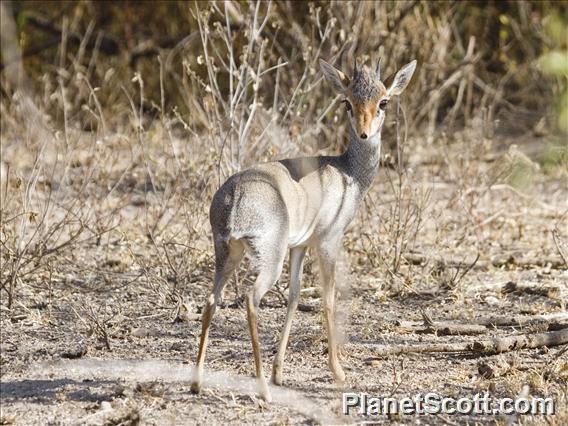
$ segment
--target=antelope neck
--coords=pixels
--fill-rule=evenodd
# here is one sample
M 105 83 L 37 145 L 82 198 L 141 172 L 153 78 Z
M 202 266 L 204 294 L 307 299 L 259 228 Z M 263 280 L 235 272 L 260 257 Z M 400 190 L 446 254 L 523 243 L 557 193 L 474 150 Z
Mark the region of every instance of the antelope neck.
M 360 139 L 356 134 L 353 129 L 350 129 L 349 140 L 349 145 L 347 151 L 343 154 L 346 160 L 347 172 L 359 185 L 364 193 L 370 186 L 377 172 L 380 160 L 381 138 L 379 131 L 374 136 L 369 139 L 365 140 Z

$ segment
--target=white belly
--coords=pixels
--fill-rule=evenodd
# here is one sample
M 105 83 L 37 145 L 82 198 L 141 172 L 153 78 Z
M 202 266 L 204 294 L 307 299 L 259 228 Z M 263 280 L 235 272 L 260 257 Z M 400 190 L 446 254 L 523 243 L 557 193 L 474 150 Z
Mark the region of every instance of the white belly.
M 344 178 L 335 174 L 330 174 L 324 177 L 318 176 L 318 181 L 314 183 L 315 176 L 309 176 L 297 183 L 298 187 L 292 192 L 294 196 L 285 196 L 289 217 L 289 234 L 288 243 L 289 247 L 312 245 L 328 235 L 342 234 L 353 218 L 357 207 L 359 196 L 358 187 L 351 182 L 345 182 Z

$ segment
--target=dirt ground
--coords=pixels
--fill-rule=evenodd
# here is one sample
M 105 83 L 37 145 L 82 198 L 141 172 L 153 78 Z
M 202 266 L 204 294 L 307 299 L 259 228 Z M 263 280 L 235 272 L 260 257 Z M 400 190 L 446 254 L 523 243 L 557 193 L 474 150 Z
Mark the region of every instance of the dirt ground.
M 345 239 L 345 251 L 339 272 L 340 288 L 339 319 L 343 333 L 342 363 L 348 376 L 345 384 L 335 384 L 328 369 L 317 270 L 309 258 L 306 264 L 300 308 L 296 315 L 284 368 L 284 388 L 273 388 L 274 401 L 269 405 L 257 398 L 250 379 L 254 366 L 242 298 L 252 277 L 241 268 L 238 285 L 228 284 L 224 302 L 214 317 L 206 363 L 206 381 L 201 395 L 193 395 L 188 386 L 199 337 L 201 307 L 211 287 L 212 255 L 207 226 L 199 227 L 189 250 L 171 251 L 172 269 L 163 265 L 165 257 L 156 256 L 156 243 L 139 236 L 138 220 L 156 200 L 146 197 L 133 178 L 124 180 L 120 228 L 100 244 L 92 240 L 59 257 L 53 274 L 32 275 L 18 286 L 12 310 L 1 304 L 1 424 L 29 425 L 34 424 L 286 424 L 390 422 L 405 424 L 565 424 L 568 419 L 568 357 L 563 346 L 512 351 L 501 355 L 483 355 L 466 352 L 400 354 L 370 360 L 383 345 L 462 342 L 523 333 L 545 332 L 548 324 L 488 328 L 481 336 L 449 336 L 417 333 L 413 328 L 422 325 L 425 315 L 434 320 L 470 325 L 487 316 L 566 314 L 568 275 L 551 234 L 566 238 L 566 202 L 568 195 L 565 179 L 536 173 L 528 188 L 519 189 L 511 184 L 482 185 L 474 176 L 464 184 L 460 177 L 469 172 L 487 176 L 508 154 L 464 164 L 439 161 L 414 151 L 410 156 L 409 195 L 430 194 L 420 226 L 402 238 L 378 223 L 390 221 L 392 195 L 386 190 L 390 170 L 381 170 L 362 210 Z M 374 396 L 410 397 L 431 392 L 456 399 L 487 391 L 493 398 L 518 397 L 526 384 L 532 397 L 552 397 L 556 403 L 555 416 L 453 415 L 344 416 L 340 414 L 342 392 L 364 392 Z M 263 299 L 259 326 L 265 371 L 268 376 L 286 311 L 286 271 L 275 289 Z M 414 239 L 405 249 L 399 271 L 389 276 L 391 250 L 404 239 Z M 510 366 L 501 374 L 489 378 L 481 376 L 479 364 L 499 362 Z M 206 199 L 191 201 L 196 209 L 207 211 Z M 168 223 L 172 229 L 184 220 L 181 214 Z

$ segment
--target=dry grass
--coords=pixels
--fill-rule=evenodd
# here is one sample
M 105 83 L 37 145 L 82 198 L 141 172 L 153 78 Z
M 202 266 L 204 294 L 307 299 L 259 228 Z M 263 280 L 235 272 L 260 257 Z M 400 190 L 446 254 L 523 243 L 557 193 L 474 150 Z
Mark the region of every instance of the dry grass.
M 515 28 L 539 28 L 528 16 L 544 12 L 538 5 L 521 3 L 507 11 L 509 43 L 503 52 L 509 62 L 496 72 L 490 72 L 491 45 L 460 21 L 467 11 L 458 6 L 408 2 L 354 3 L 332 2 L 329 6 L 282 3 L 216 3 L 179 5 L 192 32 L 170 49 L 139 58 L 134 69 L 125 65 L 132 57 L 105 56 L 88 13 L 79 6 L 76 18 L 57 21 L 62 33 L 55 48 L 57 59 L 48 67 L 28 58 L 19 74 L 12 72 L 18 61 L 4 68 L 1 79 L 0 264 L 3 386 L 25 378 L 36 362 L 61 357 L 61 353 L 110 358 L 193 358 L 199 326 L 195 319 L 211 283 L 213 259 L 207 213 L 212 193 L 229 174 L 257 162 L 305 154 L 340 152 L 347 121 L 317 71 L 317 59 L 324 56 L 350 70 L 352 58 L 385 57 L 387 75 L 413 56 L 421 63 L 406 96 L 390 112 L 384 139 L 389 142 L 385 163 L 344 243 L 342 306 L 351 387 L 383 392 L 388 387 L 403 395 L 443 385 L 442 371 L 450 363 L 449 393 L 456 395 L 485 388 L 497 395 L 517 395 L 526 383 L 534 394 L 555 397 L 563 411 L 548 422 L 561 425 L 566 417 L 566 362 L 554 352 L 524 351 L 518 355 L 518 368 L 505 378 L 478 379 L 473 361 L 439 357 L 424 360 L 394 381 L 367 374 L 360 360 L 372 354 L 373 343 L 405 339 L 387 319 L 415 319 L 422 308 L 437 319 L 466 320 L 484 313 L 540 313 L 566 310 L 566 298 L 519 294 L 504 295 L 494 287 L 508 281 L 565 286 L 567 272 L 546 265 L 548 260 L 558 261 L 568 254 L 566 158 L 545 117 L 547 104 L 561 82 L 545 82 L 531 63 L 516 63 L 518 54 L 539 55 L 538 39 L 523 39 Z M 319 324 L 317 291 L 303 291 L 302 309 L 291 348 L 289 376 L 294 387 L 334 409 L 336 392 L 327 382 Z M 255 402 L 218 390 L 200 400 L 173 390 L 152 400 L 177 407 L 179 418 L 199 419 L 207 406 L 218 421 L 268 421 L 297 423 L 303 420 L 294 411 L 266 410 Z M 246 291 L 250 278 L 243 268 L 238 285 L 227 289 L 228 309 L 221 309 L 208 368 L 242 374 L 252 371 L 241 310 L 229 304 Z M 282 322 L 286 276 L 262 305 L 270 322 L 264 348 L 270 348 Z M 5 410 L 21 423 L 18 388 Z M 10 34 L 2 13 L 3 62 L 17 54 L 4 48 Z M 308 258 L 304 288 L 317 287 L 317 277 Z M 528 102 L 519 80 L 547 96 Z M 522 259 L 545 259 L 543 267 L 519 267 Z M 193 414 L 180 411 L 188 399 L 203 409 Z M 219 398 L 238 401 L 225 411 L 218 409 Z M 141 415 L 137 407 L 126 404 L 124 410 L 128 418 Z M 80 410 L 93 411 L 91 396 L 80 400 Z M 66 413 L 73 422 L 89 414 L 74 409 Z M 504 258 L 504 266 L 480 268 L 480 264 Z M 511 134 L 520 116 L 525 118 L 521 132 Z M 427 260 L 417 263 L 408 259 L 418 253 Z M 399 360 L 384 361 L 396 371 Z M 38 349 L 28 343 L 31 334 Z

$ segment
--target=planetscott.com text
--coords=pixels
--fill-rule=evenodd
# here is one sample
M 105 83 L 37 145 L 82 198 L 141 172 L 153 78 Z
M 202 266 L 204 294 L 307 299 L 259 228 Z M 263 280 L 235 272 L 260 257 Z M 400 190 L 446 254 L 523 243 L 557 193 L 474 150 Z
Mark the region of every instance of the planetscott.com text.
M 435 393 L 417 394 L 411 397 L 399 397 L 373 396 L 366 393 L 342 393 L 342 413 L 346 415 L 369 416 L 400 414 L 405 415 L 443 414 L 480 415 L 496 415 L 500 414 L 507 415 L 515 414 L 546 415 L 553 415 L 556 409 L 554 400 L 550 398 L 493 398 L 488 393 L 478 394 L 473 396 L 460 398 L 444 397 Z

